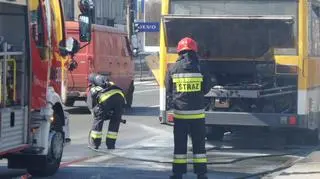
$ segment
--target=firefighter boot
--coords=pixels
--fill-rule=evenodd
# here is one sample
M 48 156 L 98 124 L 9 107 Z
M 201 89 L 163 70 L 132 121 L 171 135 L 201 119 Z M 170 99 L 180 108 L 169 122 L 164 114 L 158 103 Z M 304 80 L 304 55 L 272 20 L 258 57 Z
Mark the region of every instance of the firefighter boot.
M 111 150 L 114 149 L 115 149 L 115 141 L 117 140 L 114 139 L 106 138 L 106 144 L 107 148 Z
M 202 175 L 198 175 L 197 178 L 198 179 L 208 179 L 208 177 L 204 174 L 200 174 Z
M 182 175 L 178 174 L 173 174 L 175 175 L 170 176 L 170 179 L 182 179 L 183 178 Z
M 90 140 L 90 146 L 94 147 L 94 149 L 98 149 L 101 144 L 101 140 L 102 139 L 98 138 L 95 139 L 91 137 Z

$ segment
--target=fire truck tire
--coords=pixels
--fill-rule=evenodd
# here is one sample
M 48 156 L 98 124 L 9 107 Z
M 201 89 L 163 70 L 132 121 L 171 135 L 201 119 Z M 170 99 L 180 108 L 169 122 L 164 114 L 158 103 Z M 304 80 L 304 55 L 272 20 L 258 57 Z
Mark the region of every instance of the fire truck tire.
M 55 122 L 56 121 L 51 128 L 53 132 L 51 132 L 52 138 L 50 147 L 48 150 L 48 154 L 47 154 L 45 162 L 38 165 L 37 164 L 38 167 L 29 168 L 27 169 L 28 173 L 35 177 L 46 177 L 54 175 L 57 171 L 59 169 L 63 152 L 64 142 L 64 137 L 62 116 L 57 113 L 54 114 L 55 118 Z
M 74 106 L 75 100 L 76 99 L 68 98 L 67 98 L 65 102 L 65 106 L 70 107 Z
M 134 87 L 134 82 L 132 81 L 129 88 L 128 92 L 126 96 L 126 106 L 124 107 L 128 108 L 131 108 L 132 106 L 133 99 Z

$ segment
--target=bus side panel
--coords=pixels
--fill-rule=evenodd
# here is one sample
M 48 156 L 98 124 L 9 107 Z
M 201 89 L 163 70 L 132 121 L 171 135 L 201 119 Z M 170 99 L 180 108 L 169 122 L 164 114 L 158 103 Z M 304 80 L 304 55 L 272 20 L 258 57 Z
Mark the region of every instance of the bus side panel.
M 305 107 L 308 110 L 306 111 L 308 118 L 308 128 L 313 130 L 318 129 L 320 129 L 320 78 L 320 60 L 319 58 L 317 59 L 309 59 L 305 61 L 307 61 L 308 69 L 308 86 L 306 98 L 304 103 Z

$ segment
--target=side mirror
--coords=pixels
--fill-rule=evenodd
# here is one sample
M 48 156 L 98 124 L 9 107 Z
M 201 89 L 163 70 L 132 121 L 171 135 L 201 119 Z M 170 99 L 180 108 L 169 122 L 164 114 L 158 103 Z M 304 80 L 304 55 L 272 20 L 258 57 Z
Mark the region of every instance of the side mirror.
M 80 44 L 75 38 L 69 37 L 66 42 L 66 47 L 67 51 L 71 54 L 76 54 L 80 49 Z
M 80 16 L 79 14 L 79 30 L 80 34 L 79 32 L 80 38 L 79 36 L 80 42 L 90 42 L 91 40 L 91 25 L 92 27 L 91 17 L 86 15 L 81 14 Z
M 74 38 L 70 37 L 66 40 L 59 41 L 61 42 L 59 44 L 60 54 L 63 56 L 71 55 L 72 56 L 77 53 L 80 49 L 80 43 Z

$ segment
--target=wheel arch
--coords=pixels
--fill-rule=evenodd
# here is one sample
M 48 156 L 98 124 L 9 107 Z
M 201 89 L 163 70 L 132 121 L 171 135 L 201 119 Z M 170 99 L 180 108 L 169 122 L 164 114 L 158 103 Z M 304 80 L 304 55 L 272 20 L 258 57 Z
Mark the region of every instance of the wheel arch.
M 57 102 L 57 103 L 54 104 L 52 108 L 53 108 L 54 113 L 57 113 L 60 117 L 59 119 L 61 120 L 63 127 L 65 124 L 65 118 L 64 111 L 62 105 L 62 104 Z
M 53 112 L 57 113 L 61 118 L 62 122 L 61 120 L 63 127 L 65 124 L 65 117 L 62 100 L 60 96 L 56 93 L 52 87 L 50 89 L 49 87 L 49 92 L 47 98 L 48 102 L 52 105 Z

